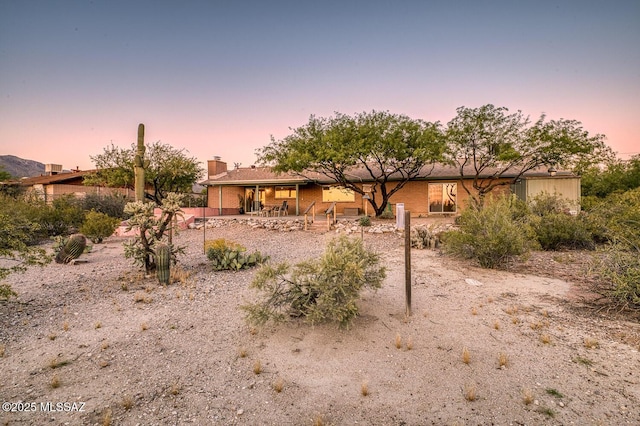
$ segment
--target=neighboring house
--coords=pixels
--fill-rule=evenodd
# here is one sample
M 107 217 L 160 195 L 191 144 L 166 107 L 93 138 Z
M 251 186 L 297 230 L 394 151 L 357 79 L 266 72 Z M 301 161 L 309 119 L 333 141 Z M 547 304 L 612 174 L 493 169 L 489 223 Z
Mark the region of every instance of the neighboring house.
M 26 191 L 49 203 L 58 198 L 65 195 L 73 195 L 79 198 L 83 197 L 87 194 L 104 194 L 104 195 L 116 193 L 133 196 L 133 192 L 125 188 L 110 188 L 95 186 L 87 186 L 83 184 L 83 177 L 95 172 L 95 170 L 86 171 L 74 170 L 67 172 L 63 172 L 61 166 L 56 165 L 46 164 L 45 175 L 40 176 L 20 179 L 20 185 L 26 187 Z
M 316 211 L 325 211 L 336 201 L 337 214 L 356 215 L 374 211 L 361 194 L 339 187 L 334 181 L 320 174 L 308 174 L 304 177 L 292 173 L 276 174 L 267 167 L 236 168 L 227 171 L 227 164 L 217 157 L 208 161 L 208 179 L 200 184 L 207 186 L 208 206 L 218 215 L 238 214 L 241 210 L 250 213 L 259 211 L 263 208 L 281 206 L 286 200 L 289 214 L 300 215 L 314 202 Z M 412 216 L 457 215 L 468 203 L 468 197 L 456 168 L 438 164 L 432 170 L 431 166 L 425 167 L 424 177 L 408 183 L 390 198 L 393 210 L 396 203 L 404 203 L 405 210 L 409 210 Z M 507 185 L 497 188 L 496 192 L 510 190 L 522 199 L 527 200 L 542 192 L 559 195 L 579 206 L 580 196 L 580 178 L 568 172 L 538 170 L 527 173 L 514 185 Z M 362 171 L 355 170 L 352 174 L 353 180 L 369 197 L 377 196 L 367 191 L 372 183 L 371 178 Z M 470 179 L 466 187 L 472 188 Z M 377 195 L 378 204 L 381 198 Z

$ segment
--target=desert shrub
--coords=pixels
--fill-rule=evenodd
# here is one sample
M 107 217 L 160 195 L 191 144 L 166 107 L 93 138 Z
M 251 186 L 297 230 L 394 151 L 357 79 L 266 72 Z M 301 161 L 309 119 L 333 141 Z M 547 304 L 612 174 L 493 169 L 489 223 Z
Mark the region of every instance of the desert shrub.
M 95 244 L 101 243 L 103 239 L 112 235 L 120 223 L 120 219 L 111 217 L 103 213 L 97 212 L 92 210 L 86 214 L 84 222 L 80 229 L 80 232 L 90 239 Z
M 0 284 L 0 300 L 7 300 L 12 297 L 17 297 L 17 293 L 15 293 L 10 285 L 6 284 Z
M 34 265 L 43 265 L 51 262 L 51 256 L 47 255 L 44 249 L 29 244 L 35 239 L 35 235 L 39 232 L 39 225 L 24 217 L 11 215 L 5 213 L 0 210 L 0 261 L 0 280 L 14 272 L 21 272 L 25 271 L 27 266 Z
M 557 194 L 551 194 L 544 192 L 533 197 L 529 204 L 530 212 L 538 216 L 543 216 L 556 213 L 568 213 L 577 208 L 568 201 Z
M 385 209 L 379 216 L 380 219 L 394 219 L 395 217 L 395 216 L 391 209 Z
M 568 201 L 555 194 L 542 193 L 533 198 L 530 203 L 531 217 L 530 221 L 538 242 L 543 250 L 556 250 L 564 248 L 577 249 L 581 248 L 594 249 L 598 231 L 597 225 L 588 214 L 584 213 L 576 215 L 569 213 L 578 209 Z
M 628 249 L 640 249 L 640 187 L 623 193 L 615 193 L 610 195 L 597 206 L 591 213 L 592 218 L 603 227 L 608 241 L 622 246 Z
M 82 202 L 83 209 L 87 211 L 93 210 L 97 212 L 102 213 L 114 218 L 126 219 L 126 216 L 124 212 L 124 208 L 127 202 L 127 198 L 123 195 L 119 194 L 110 194 L 106 195 L 94 194 L 87 194 Z
M 439 236 L 435 232 L 433 225 L 429 226 L 419 225 L 418 226 L 412 227 L 410 239 L 411 243 L 411 247 L 420 249 L 429 248 L 436 248 L 439 244 Z
M 250 323 L 258 325 L 263 324 L 271 320 L 275 322 L 283 321 L 291 317 L 300 317 L 310 324 L 328 321 L 338 323 L 342 326 L 348 326 L 358 313 L 357 301 L 361 290 L 365 287 L 376 289 L 380 288 L 386 275 L 385 267 L 379 266 L 379 255 L 365 248 L 361 240 L 343 236 L 329 242 L 322 257 L 296 264 L 292 269 L 285 262 L 277 265 L 264 264 L 257 274 L 251 286 L 264 294 L 262 301 L 241 307 L 247 312 L 247 319 Z
M 594 260 L 593 269 L 600 278 L 602 282 L 607 283 L 606 293 L 617 301 L 626 305 L 632 305 L 636 307 L 640 307 L 640 251 L 636 249 L 629 250 L 626 246 L 619 244 L 612 244 L 606 248 L 602 256 L 598 257 Z
M 446 253 L 459 257 L 476 260 L 483 268 L 492 268 L 503 267 L 517 257 L 526 254 L 532 247 L 532 231 L 527 221 L 523 220 L 519 221 L 513 219 L 514 212 L 512 208 L 515 201 L 515 196 L 486 200 L 482 207 L 471 206 L 463 211 L 458 222 L 459 229 L 446 232 L 443 236 L 443 248 Z
M 359 218 L 359 225 L 365 227 L 371 226 L 371 218 L 367 215 L 368 216 L 363 216 Z
M 216 270 L 236 270 L 247 269 L 265 262 L 269 258 L 264 256 L 258 251 L 248 254 L 246 252 L 246 248 L 240 244 L 222 239 L 210 241 L 206 241 L 205 247 L 207 258 L 211 261 L 212 267 Z
M 579 248 L 594 249 L 595 246 L 593 233 L 587 216 L 582 214 L 575 216 L 564 213 L 548 213 L 531 221 L 538 241 L 543 250 L 557 250 L 563 248 Z

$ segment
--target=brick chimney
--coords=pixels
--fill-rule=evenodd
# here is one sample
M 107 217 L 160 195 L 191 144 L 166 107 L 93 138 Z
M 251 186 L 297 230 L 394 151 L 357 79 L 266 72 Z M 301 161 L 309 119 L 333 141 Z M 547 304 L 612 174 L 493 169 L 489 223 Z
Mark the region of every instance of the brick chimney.
M 208 176 L 211 177 L 223 173 L 227 171 L 227 166 L 226 162 L 221 161 L 221 157 L 217 156 L 213 156 L 213 160 L 208 160 Z

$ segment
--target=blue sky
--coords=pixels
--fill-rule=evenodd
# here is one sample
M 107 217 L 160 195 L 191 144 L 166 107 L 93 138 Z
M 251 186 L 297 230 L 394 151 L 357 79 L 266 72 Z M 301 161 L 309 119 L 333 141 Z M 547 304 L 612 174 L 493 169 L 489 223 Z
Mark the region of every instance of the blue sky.
M 609 145 L 624 155 L 640 152 L 640 2 L 636 1 L 340 1 L 60 1 L 0 0 L 0 153 L 87 170 L 94 166 L 90 159 L 111 144 L 127 148 L 136 139 L 137 123 L 146 124 L 146 142 L 161 141 L 183 149 L 203 162 L 215 155 L 248 166 L 255 161 L 254 151 L 308 121 L 309 115 L 328 116 L 337 111 L 348 114 L 379 109 L 445 124 L 454 117 L 458 106 L 476 107 L 488 103 L 522 111 L 535 120 L 544 112 L 548 118 L 578 119 L 589 132 L 606 134 Z

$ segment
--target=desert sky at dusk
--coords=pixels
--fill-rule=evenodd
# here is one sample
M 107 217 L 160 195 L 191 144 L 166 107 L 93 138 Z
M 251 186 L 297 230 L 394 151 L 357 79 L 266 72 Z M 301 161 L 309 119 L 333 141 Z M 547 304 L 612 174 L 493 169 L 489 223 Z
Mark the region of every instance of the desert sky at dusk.
M 350 115 L 364 111 L 383 110 L 429 121 L 449 122 L 459 106 L 476 107 L 489 103 L 525 113 L 535 120 L 544 112 L 548 119 L 577 119 L 589 133 L 607 135 L 607 143 L 624 158 L 640 151 L 640 1 L 312 1 L 62 1 L 0 0 L 0 154 L 84 169 L 95 168 L 90 158 L 112 144 L 125 148 L 135 143 L 138 122 L 146 124 L 146 143 L 160 141 L 186 151 L 204 164 L 216 154 L 232 166 L 235 161 L 245 166 L 255 163 L 255 150 L 289 134 L 290 128 L 306 124 L 311 114 L 323 117 L 338 112 Z

